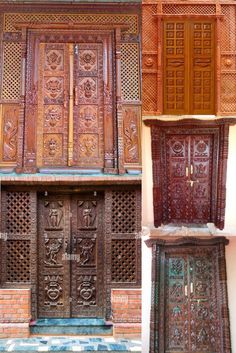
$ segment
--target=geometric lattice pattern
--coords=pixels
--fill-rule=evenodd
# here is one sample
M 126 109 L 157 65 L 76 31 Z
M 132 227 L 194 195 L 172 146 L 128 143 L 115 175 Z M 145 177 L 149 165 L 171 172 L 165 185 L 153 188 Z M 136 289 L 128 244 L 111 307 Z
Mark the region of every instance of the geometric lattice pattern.
M 26 192 L 7 192 L 6 195 L 6 232 L 10 234 L 18 234 L 19 236 L 23 234 L 31 234 L 31 212 L 30 193 Z
M 24 240 L 8 240 L 6 246 L 7 244 L 6 269 L 6 281 L 9 282 L 30 282 L 30 241 Z
M 121 74 L 122 92 L 122 96 L 125 101 L 135 101 L 140 99 L 139 76 L 139 45 L 136 43 L 121 43 Z
M 157 109 L 157 75 L 155 74 L 143 73 L 143 111 L 155 112 Z
M 136 280 L 136 240 L 134 239 L 124 240 L 112 240 L 112 263 L 111 274 L 112 282 L 120 283 L 135 282 Z
M 138 19 L 137 15 L 116 14 L 112 15 L 108 14 L 50 14 L 42 13 L 44 14 L 30 13 L 12 13 L 10 14 L 5 14 L 4 21 L 4 31 L 9 32 L 15 32 L 17 31 L 13 24 L 21 22 L 48 23 L 55 23 L 70 22 L 80 24 L 78 23 L 95 24 L 123 23 L 127 23 L 130 27 L 127 31 L 129 33 L 138 34 Z
M 204 15 L 215 14 L 216 12 L 216 6 L 213 4 L 204 5 L 206 4 L 199 5 L 201 4 L 193 5 L 180 5 L 176 6 L 175 4 L 163 4 L 163 6 L 162 10 L 164 14 L 177 14 L 182 15 L 187 14 L 185 15 L 194 14 Z
M 8 42 L 3 44 L 3 72 L 2 95 L 3 99 L 11 100 L 20 99 L 21 70 L 21 43 Z
M 134 233 L 136 230 L 136 196 L 135 192 L 131 191 L 114 191 L 112 194 L 112 233 Z

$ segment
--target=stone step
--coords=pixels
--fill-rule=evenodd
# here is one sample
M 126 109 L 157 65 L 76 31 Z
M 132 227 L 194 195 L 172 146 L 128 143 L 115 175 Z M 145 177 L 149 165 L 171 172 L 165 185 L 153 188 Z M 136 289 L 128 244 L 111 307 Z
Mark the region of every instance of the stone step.
M 62 352 L 60 353 L 69 352 L 80 352 L 78 353 L 87 352 L 121 352 L 126 353 L 130 352 L 141 353 L 141 340 L 116 339 L 113 337 L 92 337 L 84 336 L 62 337 L 42 336 L 40 337 L 31 337 L 27 339 L 0 339 L 0 352 L 19 352 L 24 353 L 35 352 Z
M 104 319 L 94 318 L 79 318 L 61 319 L 50 318 L 46 319 L 39 319 L 30 323 L 30 331 L 32 335 L 112 335 L 113 331 L 113 327 L 112 323 L 107 323 Z

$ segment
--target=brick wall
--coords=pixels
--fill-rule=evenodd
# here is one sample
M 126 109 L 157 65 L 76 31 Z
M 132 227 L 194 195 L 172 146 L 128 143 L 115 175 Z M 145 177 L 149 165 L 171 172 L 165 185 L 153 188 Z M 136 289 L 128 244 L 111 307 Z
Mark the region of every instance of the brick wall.
M 30 289 L 0 289 L 0 338 L 20 337 L 20 338 L 29 336 L 29 323 L 31 315 L 30 296 Z
M 114 328 L 114 336 L 131 337 L 139 337 L 141 334 L 141 289 L 112 289 L 112 308 Z

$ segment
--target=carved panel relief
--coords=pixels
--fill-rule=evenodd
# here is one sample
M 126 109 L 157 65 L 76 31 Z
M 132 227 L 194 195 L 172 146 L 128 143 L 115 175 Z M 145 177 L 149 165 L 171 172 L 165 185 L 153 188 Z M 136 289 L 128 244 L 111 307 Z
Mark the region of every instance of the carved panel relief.
M 39 299 L 38 307 L 39 317 L 70 317 L 70 308 L 69 301 L 70 291 L 69 287 L 70 281 L 70 265 L 65 256 L 68 252 L 70 241 L 69 214 L 69 205 L 68 201 L 65 197 L 56 196 L 52 197 L 41 197 L 39 204 L 39 253 L 40 255 L 38 277 Z
M 41 43 L 39 49 L 39 67 L 38 71 L 39 77 L 39 86 L 38 84 L 39 93 L 38 102 L 39 106 L 38 111 L 37 158 L 39 167 L 48 166 L 65 166 L 67 163 L 68 153 L 67 149 L 68 133 L 68 87 L 69 83 L 68 74 L 69 67 L 68 60 L 68 44 L 63 44 L 51 43 L 49 44 Z
M 75 47 L 74 71 L 75 81 L 75 95 L 74 120 L 74 160 L 76 165 L 85 166 L 96 167 L 100 168 L 104 166 L 104 140 L 103 103 L 103 52 L 101 44 L 96 44 L 76 44 Z
M 123 130 L 124 138 L 124 149 L 125 163 L 135 164 L 140 162 L 140 117 L 139 108 L 135 107 L 124 107 L 123 112 L 123 126 L 124 132 Z
M 76 260 L 72 262 L 72 308 L 72 316 L 76 317 L 81 316 L 104 316 L 103 297 L 104 275 L 103 271 L 104 261 L 103 228 L 102 224 L 103 220 L 103 202 L 99 196 L 91 197 L 87 197 L 82 195 L 72 198 L 72 219 L 73 245 L 72 252 Z
M 18 143 L 18 137 L 19 129 L 18 125 L 19 113 L 19 107 L 16 105 L 4 105 L 2 108 L 2 114 L 0 123 L 2 140 L 2 145 L 0 153 L 0 161 L 8 163 L 15 164 L 17 159 L 17 155 L 18 149 L 17 147 Z M 1 106 L 0 111 L 1 113 Z

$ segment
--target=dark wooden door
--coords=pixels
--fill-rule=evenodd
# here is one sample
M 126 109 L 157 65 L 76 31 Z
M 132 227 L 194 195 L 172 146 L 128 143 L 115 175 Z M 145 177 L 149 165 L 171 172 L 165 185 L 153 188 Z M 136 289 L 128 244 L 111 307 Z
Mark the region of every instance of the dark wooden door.
M 217 277 L 217 265 L 214 254 L 214 249 L 201 248 L 199 249 L 193 247 L 174 250 L 169 250 L 164 256 L 162 271 L 164 286 L 165 299 L 162 298 L 164 307 L 165 323 L 164 347 L 166 353 L 194 352 L 197 353 L 217 353 L 221 351 L 220 344 L 220 327 L 218 306 Z
M 164 198 L 167 218 L 164 222 L 185 223 L 206 223 L 210 221 L 211 217 L 211 205 L 212 185 L 213 169 L 212 171 L 213 143 L 214 139 L 212 135 L 173 135 L 166 135 L 165 152 L 165 173 L 166 177 L 164 182 L 165 186 Z
M 104 269 L 103 270 L 104 262 L 103 231 L 103 200 L 97 196 L 92 198 L 85 195 L 79 197 L 75 196 L 72 200 L 72 253 L 75 257 L 77 261 L 72 261 L 72 279 L 71 283 L 72 313 L 72 317 L 85 316 L 95 316 L 102 317 L 104 313 L 103 303 L 104 291 L 103 283 Z
M 39 222 L 38 245 L 39 249 L 38 256 L 38 317 L 78 317 L 83 316 L 104 317 L 104 271 L 103 266 L 104 262 L 103 223 L 103 198 L 98 196 L 94 197 L 86 195 L 81 196 L 59 195 L 54 195 L 50 196 L 42 196 L 39 201 Z

